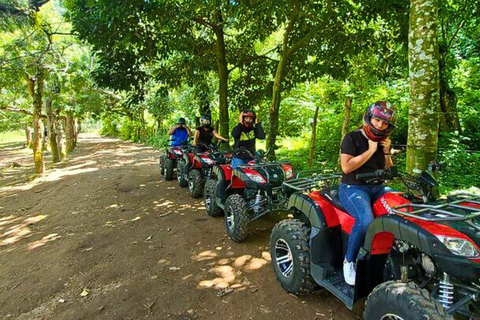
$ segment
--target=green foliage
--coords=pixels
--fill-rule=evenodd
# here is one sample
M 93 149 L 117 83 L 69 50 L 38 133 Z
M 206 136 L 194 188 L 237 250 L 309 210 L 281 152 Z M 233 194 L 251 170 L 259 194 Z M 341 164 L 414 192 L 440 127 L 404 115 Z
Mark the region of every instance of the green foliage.
M 165 147 L 168 143 L 169 136 L 165 134 L 158 134 L 148 137 L 145 143 L 148 145 L 149 145 L 156 149 L 161 149 Z
M 458 133 L 446 133 L 440 140 L 440 147 L 439 160 L 443 165 L 443 169 L 439 181 L 444 190 L 452 190 L 460 188 L 467 188 L 471 186 L 480 187 L 480 165 L 480 152 L 470 152 L 465 142 L 469 141 L 469 138 L 460 136 Z
M 120 117 L 117 115 L 109 114 L 111 115 L 105 115 L 102 119 L 102 124 L 103 122 L 102 128 L 100 132 L 102 135 L 114 137 L 118 137 L 119 135 L 119 131 L 118 127 L 120 124 Z

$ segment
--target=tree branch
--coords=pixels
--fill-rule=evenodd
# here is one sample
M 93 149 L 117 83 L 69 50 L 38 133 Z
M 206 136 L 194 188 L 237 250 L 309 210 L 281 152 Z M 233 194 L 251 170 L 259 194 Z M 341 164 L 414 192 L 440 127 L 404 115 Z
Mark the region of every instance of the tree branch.
M 286 57 L 288 57 L 302 47 L 311 40 L 312 37 L 321 29 L 322 25 L 320 24 L 314 28 L 309 31 L 304 37 L 299 40 L 287 50 Z
M 202 18 L 197 17 L 193 17 L 191 20 L 197 23 L 205 26 L 209 28 L 214 31 L 216 31 L 220 28 L 218 26 Z
M 33 113 L 27 110 L 22 109 L 14 107 L 2 106 L 0 106 L 0 110 L 4 110 L 9 112 L 22 113 L 26 115 L 33 116 Z M 47 116 L 42 114 L 39 116 L 42 118 L 47 118 Z

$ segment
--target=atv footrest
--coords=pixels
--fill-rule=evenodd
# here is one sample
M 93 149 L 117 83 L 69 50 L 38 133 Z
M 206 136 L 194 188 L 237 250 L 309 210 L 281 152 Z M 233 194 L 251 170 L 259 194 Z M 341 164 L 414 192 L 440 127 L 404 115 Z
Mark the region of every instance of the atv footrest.
M 311 265 L 311 273 L 317 283 L 332 293 L 346 305 L 349 309 L 353 309 L 354 297 L 354 287 L 350 286 L 344 281 L 344 277 L 342 267 L 338 268 L 327 268 L 327 269 L 317 265 Z

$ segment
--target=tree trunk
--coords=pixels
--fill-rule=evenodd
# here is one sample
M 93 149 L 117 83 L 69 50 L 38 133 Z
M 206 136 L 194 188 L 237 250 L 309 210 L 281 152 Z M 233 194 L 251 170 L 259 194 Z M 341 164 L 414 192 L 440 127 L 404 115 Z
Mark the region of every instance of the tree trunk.
M 27 124 L 25 128 L 26 138 L 26 148 L 30 148 L 28 147 L 32 146 L 32 132 L 31 127 Z
M 41 66 L 37 67 L 35 76 L 26 75 L 27 85 L 28 83 L 28 89 L 33 101 L 33 141 L 32 141 L 34 160 L 36 173 L 40 174 L 44 173 L 45 169 L 44 159 L 41 144 L 42 131 L 40 122 L 41 122 L 42 97 L 44 86 L 44 71 Z
M 52 106 L 52 99 L 47 97 L 45 104 L 46 111 L 48 119 L 48 133 L 53 162 L 56 163 L 61 161 L 61 154 L 60 154 L 57 142 L 58 128 L 58 122 L 56 116 L 53 111 Z
M 286 51 L 284 50 L 281 56 L 276 70 L 273 87 L 273 93 L 271 105 L 269 111 L 270 130 L 267 139 L 266 147 L 268 151 L 268 149 L 272 148 L 272 150 L 269 155 L 269 159 L 272 160 L 276 158 L 275 151 L 273 147 L 276 141 L 278 130 L 279 111 L 280 107 L 281 100 L 282 86 L 282 82 L 286 67 L 287 63 Z
M 60 158 L 63 161 L 66 157 L 66 153 L 64 145 L 64 131 L 65 121 L 59 121 L 57 122 L 58 128 L 57 143 L 58 151 Z M 58 120 L 58 112 L 56 116 Z
M 47 142 L 49 135 L 48 125 L 46 122 L 42 121 L 41 120 L 42 134 L 42 150 L 45 151 L 47 150 Z
M 215 28 L 216 38 L 216 50 L 218 67 L 219 85 L 219 120 L 220 124 L 219 128 L 220 132 L 218 133 L 227 139 L 230 135 L 229 130 L 229 118 L 227 94 L 228 94 L 228 77 L 229 73 L 227 64 L 225 44 L 223 26 L 223 18 L 219 10 L 217 14 L 218 24 L 219 27 Z
M 77 118 L 77 125 L 76 132 L 76 136 L 78 139 L 78 135 L 81 133 L 82 129 L 82 120 L 79 118 Z
M 344 119 L 342 127 L 340 143 L 339 147 L 339 149 L 343 140 L 343 139 L 348 132 L 349 125 L 351 114 L 352 98 L 348 97 L 345 101 L 344 118 Z M 338 168 L 341 168 L 341 161 L 339 156 L 338 161 Z M 339 151 L 339 154 L 340 155 L 341 151 Z
M 312 169 L 313 167 L 313 160 L 315 152 L 315 144 L 316 136 L 317 122 L 319 110 L 319 105 L 317 105 L 315 109 L 314 118 L 313 116 L 312 130 L 310 147 L 309 154 L 309 169 Z
M 410 85 L 410 101 L 407 152 L 407 171 L 411 173 L 426 169 L 429 162 L 435 160 L 438 151 L 439 107 L 439 74 L 438 49 L 436 29 L 437 17 L 437 5 L 436 1 L 416 0 L 411 0 L 409 28 L 409 63 Z
M 76 145 L 75 138 L 76 129 L 75 128 L 75 120 L 72 113 L 67 113 L 67 116 L 65 122 L 66 145 L 66 153 L 68 154 L 74 150 Z

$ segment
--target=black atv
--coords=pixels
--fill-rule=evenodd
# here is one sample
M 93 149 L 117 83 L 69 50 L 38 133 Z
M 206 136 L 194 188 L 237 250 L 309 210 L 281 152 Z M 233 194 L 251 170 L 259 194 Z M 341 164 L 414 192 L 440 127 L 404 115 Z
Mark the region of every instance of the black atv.
M 178 160 L 182 159 L 184 153 L 188 152 L 192 148 L 187 142 L 179 146 L 169 146 L 165 148 L 164 154 L 160 155 L 159 164 L 160 174 L 165 177 L 165 180 L 174 180 L 174 171 L 176 167 L 177 169 L 178 164 Z M 173 141 L 172 139 L 168 141 Z
M 273 211 L 280 211 L 285 209 L 287 197 L 282 186 L 282 182 L 294 178 L 294 171 L 289 161 L 282 161 L 266 162 L 266 153 L 259 149 L 255 155 L 250 154 L 255 160 L 245 165 L 240 165 L 237 169 L 233 169 L 227 164 L 216 164 L 213 170 L 218 179 L 216 180 L 211 179 L 207 181 L 205 188 L 205 202 L 207 213 L 211 216 L 220 216 L 224 211 L 225 217 L 225 222 L 228 235 L 233 241 L 238 242 L 245 241 L 249 234 L 248 226 L 251 221 L 259 218 Z M 247 150 L 238 150 L 235 152 L 244 152 Z
M 224 141 L 220 141 L 216 144 L 206 145 L 202 143 L 198 143 L 205 147 L 208 150 L 204 152 L 196 152 L 192 150 L 184 154 L 183 158 L 178 162 L 180 163 L 178 172 L 182 172 L 182 181 L 185 181 L 188 186 L 188 192 L 192 198 L 197 198 L 203 195 L 204 187 L 207 180 L 212 179 L 216 179 L 216 177 L 213 173 L 212 169 L 215 164 L 225 164 L 229 163 L 233 154 L 231 150 L 219 150 L 220 143 Z M 183 165 L 182 169 L 179 168 Z
M 295 219 L 281 221 L 272 230 L 270 242 L 273 269 L 283 288 L 290 293 L 297 294 L 311 292 L 320 286 L 331 292 L 351 309 L 355 301 L 367 296 L 364 319 L 453 319 L 453 315 L 463 315 L 476 320 L 480 315 L 480 196 L 461 194 L 442 200 L 435 199 L 435 190 L 438 185 L 430 172 L 426 171 L 417 176 L 400 174 L 394 168 L 357 176 L 362 179 L 381 180 L 399 177 L 407 189 L 406 193 L 390 192 L 381 197 L 373 204 L 374 220 L 369 227 L 365 241 L 356 259 L 356 276 L 355 287 L 345 283 L 342 266 L 349 234 L 355 221 L 342 206 L 338 198 L 338 182 L 341 175 L 319 175 L 313 178 L 301 178 L 284 183 L 297 191 L 290 196 L 288 207 Z

